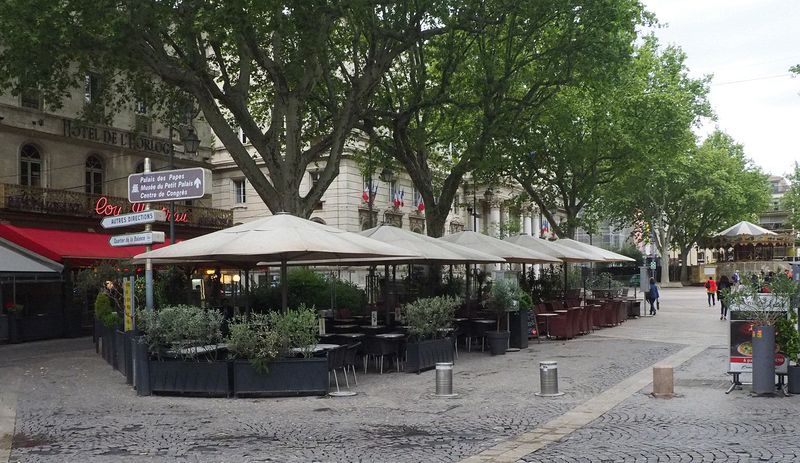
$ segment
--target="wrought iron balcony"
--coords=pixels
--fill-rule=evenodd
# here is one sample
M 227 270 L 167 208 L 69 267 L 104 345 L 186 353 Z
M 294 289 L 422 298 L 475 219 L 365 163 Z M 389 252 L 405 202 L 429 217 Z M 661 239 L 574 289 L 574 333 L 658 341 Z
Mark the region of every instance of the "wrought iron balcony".
M 0 183 L 0 210 L 59 215 L 72 217 L 95 218 L 99 219 L 105 216 L 116 215 L 143 210 L 143 204 L 130 204 L 126 198 L 46 188 Z M 191 226 L 218 229 L 233 226 L 233 211 L 195 206 L 176 205 L 175 219 L 177 223 Z M 151 203 L 153 208 L 168 208 L 169 203 Z

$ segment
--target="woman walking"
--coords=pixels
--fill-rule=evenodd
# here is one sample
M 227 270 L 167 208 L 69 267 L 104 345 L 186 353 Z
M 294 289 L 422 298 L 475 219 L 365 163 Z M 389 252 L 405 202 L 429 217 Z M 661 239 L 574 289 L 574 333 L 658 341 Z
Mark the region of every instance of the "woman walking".
M 716 305 L 715 296 L 717 292 L 717 283 L 711 275 L 705 285 L 706 290 L 707 288 L 708 306 Z
M 719 280 L 717 287 L 717 297 L 720 303 L 721 307 L 721 313 L 720 320 L 723 320 L 727 317 L 728 305 L 725 298 L 727 294 L 733 286 L 726 275 L 722 275 Z
M 650 278 L 649 283 L 648 300 L 650 304 L 650 315 L 656 315 L 656 304 L 659 297 L 659 292 L 655 282 L 654 278 Z

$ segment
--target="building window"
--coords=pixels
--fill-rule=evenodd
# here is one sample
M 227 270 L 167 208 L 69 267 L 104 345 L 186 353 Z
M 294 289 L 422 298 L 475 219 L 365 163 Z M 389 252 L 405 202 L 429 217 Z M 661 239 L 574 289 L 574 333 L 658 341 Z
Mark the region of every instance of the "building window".
M 239 128 L 238 131 L 239 137 L 242 144 L 246 144 L 248 141 L 247 135 L 244 132 L 242 128 Z
M 102 194 L 103 186 L 103 167 L 102 163 L 98 157 L 94 155 L 90 155 L 86 160 L 85 169 L 85 192 L 91 194 Z
M 136 166 L 135 169 L 135 173 L 144 173 L 144 161 L 140 161 Z M 156 167 L 156 163 L 151 160 L 151 172 L 157 171 L 159 169 Z
M 139 114 L 136 114 L 134 118 L 134 131 L 137 133 L 144 134 L 149 136 L 152 132 L 152 126 L 151 119 L 147 116 Z
M 41 186 L 42 160 L 41 154 L 35 146 L 27 144 L 22 147 L 20 155 L 20 184 L 27 186 Z
M 460 213 L 460 206 L 461 200 L 459 195 L 455 195 L 452 208 L 453 208 L 453 212 L 457 214 Z
M 30 109 L 41 110 L 42 106 L 41 93 L 39 89 L 33 88 L 23 88 L 20 93 L 20 103 L 21 107 Z
M 237 179 L 233 181 L 234 203 L 237 204 L 246 204 L 246 196 L 245 179 Z

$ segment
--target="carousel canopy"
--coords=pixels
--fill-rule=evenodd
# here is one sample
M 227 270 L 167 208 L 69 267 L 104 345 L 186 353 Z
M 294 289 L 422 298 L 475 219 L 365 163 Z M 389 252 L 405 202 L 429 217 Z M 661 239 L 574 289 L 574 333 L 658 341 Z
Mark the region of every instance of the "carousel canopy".
M 720 237 L 735 238 L 741 236 L 752 236 L 777 235 L 777 234 L 769 230 L 747 221 L 742 221 L 718 233 L 715 237 Z

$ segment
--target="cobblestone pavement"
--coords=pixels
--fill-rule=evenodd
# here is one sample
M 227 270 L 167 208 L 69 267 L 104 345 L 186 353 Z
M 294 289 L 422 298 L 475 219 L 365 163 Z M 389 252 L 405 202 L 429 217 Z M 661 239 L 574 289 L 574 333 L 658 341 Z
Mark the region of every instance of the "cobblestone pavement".
M 651 398 L 651 386 L 642 390 L 588 425 L 557 442 L 525 457 L 523 462 L 644 462 L 659 461 L 700 462 L 749 462 L 753 461 L 800 462 L 800 445 L 798 438 L 800 423 L 797 412 L 800 408 L 797 397 L 781 398 L 752 398 L 748 391 L 735 391 L 728 395 L 723 394 L 730 383 L 725 374 L 708 366 L 724 364 L 727 359 L 727 348 L 712 347 L 675 370 L 676 398 L 667 400 Z
M 767 456 L 765 449 L 772 451 L 773 461 L 793 461 L 788 435 L 798 430 L 785 420 L 787 408 L 798 408 L 793 399 L 751 399 L 743 390 L 724 396 L 724 322 L 716 320 L 712 310 L 689 307 L 695 300 L 705 302 L 701 289 L 663 290 L 662 310 L 657 317 L 634 320 L 572 341 L 533 343 L 529 350 L 494 358 L 485 353 L 462 353 L 455 366 L 455 399 L 433 399 L 434 373 L 412 374 L 399 373 L 359 375 L 358 396 L 348 398 L 208 399 L 173 397 L 137 397 L 124 380 L 95 354 L 89 339 L 65 340 L 19 346 L 0 346 L 0 376 L 18 368 L 21 379 L 12 462 L 186 461 L 191 462 L 380 462 L 459 461 L 553 420 L 689 344 L 713 346 L 676 371 L 678 392 L 683 396 L 672 400 L 651 400 L 643 389 L 580 430 L 526 457 L 524 461 L 711 461 L 750 461 L 739 454 L 746 449 L 756 459 Z M 538 391 L 538 361 L 558 360 L 561 398 L 541 398 L 533 395 Z M 785 443 L 782 447 L 769 444 L 779 440 Z

